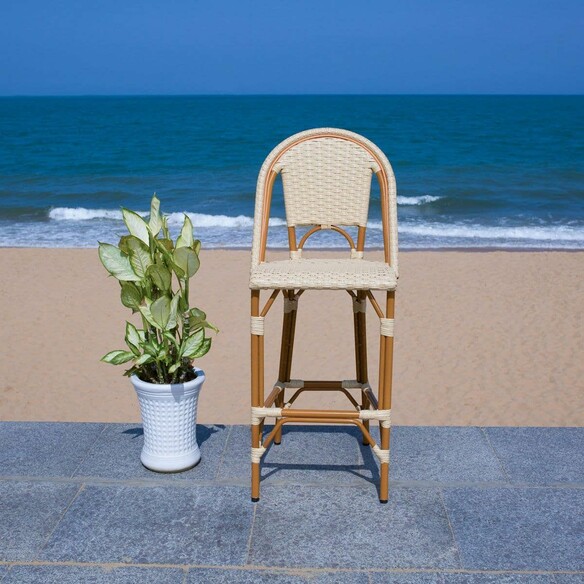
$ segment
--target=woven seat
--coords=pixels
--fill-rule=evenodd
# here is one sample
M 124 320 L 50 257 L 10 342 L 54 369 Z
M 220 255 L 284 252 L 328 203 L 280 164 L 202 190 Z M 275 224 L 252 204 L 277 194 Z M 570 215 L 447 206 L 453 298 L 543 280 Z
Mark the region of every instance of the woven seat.
M 355 133 L 335 128 L 322 128 L 301 132 L 281 142 L 267 157 L 260 171 L 257 185 L 250 273 L 251 303 L 250 325 L 251 341 L 251 499 L 259 502 L 262 458 L 270 447 L 281 443 L 283 425 L 288 424 L 352 424 L 360 429 L 363 441 L 379 461 L 379 501 L 388 502 L 395 298 L 398 276 L 397 193 L 394 173 L 385 155 L 375 144 Z M 335 380 L 304 380 L 291 377 L 292 363 L 299 299 L 305 290 L 328 290 L 346 290 L 347 317 L 353 320 L 355 351 L 355 379 Z M 290 256 L 288 260 L 268 261 L 266 254 L 273 188 L 278 176 L 282 181 Z M 269 394 L 265 395 L 264 367 L 266 318 L 279 296 L 283 296 L 283 314 L 278 379 Z M 383 236 L 383 262 L 366 259 L 366 237 L 372 181 L 376 178 L 379 185 L 381 220 Z M 336 259 L 312 257 L 303 257 L 306 241 L 315 233 L 323 230 L 332 231 L 348 243 L 347 255 Z M 370 385 L 367 361 L 367 306 L 372 308 L 379 319 L 380 353 L 377 396 Z M 319 409 L 315 410 L 292 407 L 306 391 L 339 392 L 348 399 L 351 408 L 340 410 Z M 379 442 L 370 431 L 370 423 L 379 423 Z M 260 301 L 263 289 L 272 291 L 262 308 Z M 384 291 L 385 302 L 380 304 L 372 292 Z M 269 431 L 264 422 L 274 417 L 274 425 Z
M 396 290 L 397 280 L 395 272 L 391 266 L 383 262 L 368 261 L 361 259 L 294 259 L 282 261 L 264 262 L 253 268 L 250 277 L 250 289 L 311 289 L 372 290 Z

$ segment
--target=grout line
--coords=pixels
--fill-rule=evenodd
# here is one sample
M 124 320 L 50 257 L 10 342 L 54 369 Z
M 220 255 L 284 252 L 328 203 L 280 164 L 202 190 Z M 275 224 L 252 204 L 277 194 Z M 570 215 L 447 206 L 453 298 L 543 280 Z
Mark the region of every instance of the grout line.
M 488 445 L 492 451 L 499 465 L 503 475 L 509 483 L 509 484 L 513 484 L 499 455 L 496 450 L 492 444 L 485 427 L 479 427 Z
M 0 476 L 0 482 L 22 482 L 68 484 L 76 484 L 83 483 L 87 485 L 108 486 L 124 486 L 146 488 L 164 487 L 175 488 L 220 487 L 245 488 L 249 487 L 248 479 L 225 479 L 221 481 L 181 479 L 171 480 L 154 478 L 150 479 L 120 479 L 89 476 L 63 477 L 19 475 Z M 406 480 L 390 480 L 390 486 L 394 488 L 416 488 L 420 489 L 463 488 L 488 489 L 492 488 L 534 490 L 552 489 L 565 490 L 584 490 L 584 483 L 556 483 L 544 484 L 518 483 L 509 483 L 493 481 L 477 482 L 460 481 L 456 482 L 441 482 Z M 323 481 L 316 482 L 304 481 L 271 480 L 265 483 L 265 487 L 298 487 L 315 488 L 368 490 L 375 487 L 365 476 L 362 481 L 351 483 L 334 483 Z
M 85 484 L 81 483 L 78 490 L 76 492 L 61 514 L 59 518 L 41 546 L 40 546 L 35 554 L 37 557 L 45 548 L 47 546 L 50 539 L 63 519 L 65 515 L 79 495 L 85 488 Z
M 78 470 L 87 459 L 93 451 L 97 443 L 106 430 L 106 428 L 109 424 L 104 423 L 102 429 L 97 435 L 93 443 L 89 447 L 86 452 L 85 455 L 73 471 L 70 477 L 71 478 L 75 477 L 75 475 Z
M 458 544 L 452 524 L 445 501 L 444 496 L 442 489 L 438 489 L 440 500 L 443 507 L 444 511 L 448 524 L 449 529 L 455 549 L 458 562 L 460 568 L 463 568 L 463 565 L 460 550 Z
M 258 505 L 257 503 L 254 503 L 254 508 L 252 516 L 252 520 L 250 528 L 250 531 L 247 544 L 246 561 L 246 565 L 250 565 L 250 560 L 253 534 L 255 523 L 256 516 Z
M 421 573 L 438 574 L 514 575 L 545 575 L 552 576 L 561 574 L 584 576 L 584 571 L 570 570 L 528 570 L 502 570 L 490 569 L 482 570 L 458 568 L 386 568 L 346 568 L 324 567 L 291 567 L 256 565 L 173 564 L 106 562 L 49 561 L 0 561 L 0 566 L 6 565 L 11 568 L 16 566 L 71 567 L 112 569 L 134 567 L 139 568 L 162 569 L 180 569 L 186 571 L 194 569 L 212 569 L 232 571 L 288 573 L 298 572 L 305 575 L 328 573 L 403 574 Z
M 234 426 L 230 424 L 229 428 L 224 447 L 221 453 L 219 461 L 215 475 L 213 480 L 217 480 L 221 474 L 221 470 L 223 465 L 224 459 L 230 440 L 232 432 Z
M 184 569 L 184 573 L 182 581 L 182 584 L 187 584 L 187 580 L 189 571 L 189 568 L 187 567 L 185 568 Z

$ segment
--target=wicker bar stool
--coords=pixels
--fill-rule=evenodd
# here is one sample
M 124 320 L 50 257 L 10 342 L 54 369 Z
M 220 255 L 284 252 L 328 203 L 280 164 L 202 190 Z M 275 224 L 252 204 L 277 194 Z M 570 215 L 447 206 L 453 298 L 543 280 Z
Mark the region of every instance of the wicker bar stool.
M 262 456 L 271 443 L 280 444 L 283 425 L 287 423 L 337 423 L 357 425 L 363 434 L 363 444 L 369 444 L 380 463 L 379 501 L 385 503 L 388 499 L 391 394 L 393 353 L 394 303 L 398 276 L 396 183 L 390 163 L 378 147 L 360 135 L 341 129 L 322 128 L 301 132 L 280 143 L 269 155 L 261 168 L 257 185 L 250 279 L 251 299 L 251 347 L 252 501 L 258 501 L 260 494 L 260 464 Z M 356 379 L 340 381 L 306 381 L 290 379 L 298 300 L 304 290 L 346 290 L 352 298 L 354 320 Z M 264 398 L 264 319 L 280 292 L 284 298 L 283 328 L 278 379 L 268 397 Z M 266 246 L 273 186 L 278 173 L 282 176 L 290 252 L 290 260 L 266 262 Z M 380 189 L 384 252 L 384 262 L 367 261 L 363 258 L 372 177 L 375 173 Z M 345 237 L 350 247 L 350 257 L 343 259 L 308 259 L 301 256 L 307 238 L 321 229 L 330 229 Z M 366 336 L 366 309 L 368 299 L 380 320 L 380 359 L 378 396 L 374 394 L 368 382 Z M 350 410 L 309 410 L 290 407 L 304 391 L 341 391 L 352 405 Z M 368 429 L 372 420 L 380 423 L 380 444 L 376 443 Z M 373 295 L 372 290 L 386 291 L 385 313 Z M 264 439 L 265 418 L 275 418 L 275 426 Z M 264 307 L 260 308 L 260 290 L 273 290 Z M 357 244 L 343 227 L 357 227 Z M 297 226 L 310 228 L 297 243 Z M 357 390 L 357 400 L 350 390 Z

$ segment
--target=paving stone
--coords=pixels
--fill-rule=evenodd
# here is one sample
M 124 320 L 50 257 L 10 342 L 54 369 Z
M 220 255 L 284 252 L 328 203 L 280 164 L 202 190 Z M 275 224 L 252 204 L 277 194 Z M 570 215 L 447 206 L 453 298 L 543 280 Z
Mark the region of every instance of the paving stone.
M 370 487 L 360 488 L 333 487 L 323 488 L 297 487 L 293 489 L 268 485 L 263 488 L 261 500 L 257 505 L 249 563 L 268 566 L 335 568 L 391 568 L 395 567 L 444 568 L 457 567 L 456 552 L 439 491 L 432 489 L 393 488 L 388 505 L 379 504 L 376 490 Z
M 27 482 L 5 481 L 0 483 L 0 560 L 9 561 L 21 561 L 34 559 L 38 551 L 59 520 L 62 514 L 79 489 L 79 485 L 69 484 L 56 484 L 45 482 Z
M 182 569 L 170 568 L 143 568 L 133 567 L 111 568 L 67 566 L 13 566 L 2 584 L 45 584 L 49 583 L 72 584 L 183 584 L 185 574 Z
M 366 481 L 359 473 L 358 431 L 354 428 L 338 426 L 291 426 L 284 426 L 281 445 L 272 445 L 262 460 L 262 484 L 344 484 L 366 485 Z M 251 432 L 248 426 L 234 426 L 228 442 L 219 475 L 220 480 L 235 480 L 247 483 L 250 479 L 250 462 Z M 267 426 L 266 433 L 271 430 L 271 426 Z
M 475 427 L 410 427 L 402 426 L 392 428 L 391 446 L 390 479 L 397 481 L 424 481 L 437 483 L 478 482 L 505 482 L 505 477 L 501 470 L 499 462 L 481 430 Z M 364 467 L 363 473 L 375 482 L 379 481 L 378 462 L 370 448 L 359 442 L 360 446 L 361 463 Z M 372 428 L 373 437 L 379 442 L 379 427 Z
M 573 483 L 584 484 L 584 428 L 504 428 L 487 428 L 486 432 L 492 445 L 503 464 L 506 471 L 512 482 L 517 483 L 544 484 Z
M 444 499 L 464 568 L 482 570 L 584 570 L 584 489 L 520 488 L 456 488 L 444 490 Z
M 8 567 L 6 566 L 0 566 L 0 582 L 2 582 L 4 577 L 6 574 L 8 570 Z
M 76 476 L 83 477 L 93 477 L 129 480 L 135 479 L 144 480 L 167 480 L 171 482 L 176 480 L 205 481 L 213 480 L 217 473 L 229 431 L 228 427 L 221 425 L 197 425 L 197 438 L 201 452 L 201 461 L 193 468 L 187 471 L 176 473 L 158 473 L 147 469 L 140 463 L 140 455 L 143 444 L 143 431 L 140 424 L 108 424 L 91 449 L 85 460 L 76 472 Z
M 555 584 L 584 584 L 584 573 L 579 574 L 554 574 Z
M 346 572 L 312 573 L 303 574 L 284 572 L 275 572 L 267 570 L 232 570 L 210 569 L 190 569 L 187 578 L 187 584 L 222 584 L 226 583 L 249 584 L 363 584 L 369 584 L 368 575 L 365 573 Z
M 76 468 L 82 461 L 104 427 L 104 424 L 82 423 L 22 422 L 0 422 L 0 476 L 71 477 Z
M 218 487 L 157 486 L 145 487 L 115 486 L 88 486 L 77 498 L 53 534 L 41 555 L 45 560 L 60 561 L 142 563 L 176 564 L 241 565 L 245 562 L 253 509 L 249 501 L 249 490 L 237 487 Z

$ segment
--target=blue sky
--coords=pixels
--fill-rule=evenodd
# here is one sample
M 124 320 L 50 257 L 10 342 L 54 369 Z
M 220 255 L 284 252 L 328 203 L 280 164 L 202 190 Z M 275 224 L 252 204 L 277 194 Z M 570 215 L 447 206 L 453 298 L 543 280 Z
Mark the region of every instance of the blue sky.
M 505 93 L 584 93 L 584 0 L 204 0 L 0 0 L 0 95 L 157 94 L 284 94 Z

